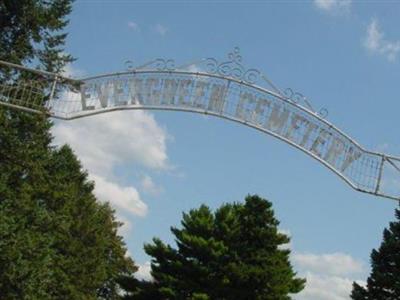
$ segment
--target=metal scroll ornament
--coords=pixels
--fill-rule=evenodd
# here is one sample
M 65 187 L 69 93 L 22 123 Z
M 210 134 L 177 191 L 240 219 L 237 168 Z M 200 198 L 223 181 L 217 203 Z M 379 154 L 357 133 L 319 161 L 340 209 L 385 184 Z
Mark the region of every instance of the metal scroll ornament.
M 160 59 L 156 59 L 154 63 L 155 63 L 155 68 L 160 71 L 170 71 L 175 70 L 175 61 L 172 59 L 166 59 L 158 58 Z
M 291 88 L 288 88 L 284 90 L 283 95 L 288 99 L 294 103 L 299 104 L 304 106 L 321 117 L 323 119 L 327 117 L 329 113 L 327 109 L 323 107 L 318 111 L 316 111 L 309 100 L 301 93 L 293 91 Z
M 127 71 L 133 71 L 135 70 L 134 65 L 132 60 L 126 60 L 124 64 Z
M 172 71 L 176 69 L 175 65 L 175 61 L 172 59 L 168 59 L 158 58 L 156 59 L 151 61 L 143 65 L 136 67 L 134 67 L 133 61 L 129 60 L 128 59 L 125 63 L 125 67 L 127 71 L 133 71 L 142 70 L 146 68 L 150 69 L 154 69 L 158 71 Z
M 208 58 L 206 61 L 206 68 L 207 73 L 214 74 L 218 74 L 225 77 L 231 77 L 235 79 L 243 81 L 248 83 L 253 84 L 259 79 L 261 73 L 256 69 L 246 69 L 242 64 L 242 57 L 240 54 L 240 49 L 236 46 L 233 51 L 228 54 L 228 59 L 230 60 L 220 63 L 214 58 Z
M 232 52 L 228 53 L 228 60 L 221 62 L 214 58 L 210 58 L 202 59 L 176 68 L 175 61 L 172 59 L 157 58 L 140 66 L 134 67 L 133 61 L 129 60 L 125 61 L 125 68 L 130 72 L 135 72 L 140 70 L 151 69 L 159 71 L 169 71 L 182 70 L 186 71 L 186 67 L 194 67 L 199 70 L 209 74 L 216 74 L 226 78 L 231 78 L 250 84 L 254 84 L 261 79 L 268 83 L 273 90 L 287 99 L 296 104 L 302 105 L 321 117 L 325 119 L 328 115 L 328 111 L 326 108 L 322 108 L 318 111 L 316 111 L 308 99 L 304 95 L 289 88 L 283 91 L 283 92 L 278 88 L 264 75 L 258 70 L 254 68 L 246 68 L 242 63 L 242 58 L 239 47 L 235 47 Z
M 29 78 L 33 78 L 34 82 L 10 81 L 0 81 L 0 105 L 28 112 L 45 114 L 63 120 L 70 120 L 118 110 L 137 109 L 152 109 L 202 113 L 241 123 L 277 138 L 311 156 L 335 173 L 355 190 L 400 201 L 400 188 L 397 184 L 392 188 L 385 183 L 394 176 L 392 172 L 400 171 L 400 157 L 389 155 L 367 150 L 332 124 L 324 120 L 327 111 L 323 109 L 317 112 L 305 96 L 290 89 L 281 92 L 265 75 L 254 69 L 246 69 L 241 63 L 239 48 L 235 48 L 228 56 L 228 60 L 221 63 L 214 59 L 203 59 L 176 67 L 172 59 L 155 59 L 140 66 L 134 66 L 132 61 L 127 61 L 125 65 L 128 71 L 99 75 L 77 80 L 52 73 L 0 61 L 0 76 L 12 72 L 23 75 L 26 71 Z M 268 82 L 270 89 L 253 84 L 257 79 Z

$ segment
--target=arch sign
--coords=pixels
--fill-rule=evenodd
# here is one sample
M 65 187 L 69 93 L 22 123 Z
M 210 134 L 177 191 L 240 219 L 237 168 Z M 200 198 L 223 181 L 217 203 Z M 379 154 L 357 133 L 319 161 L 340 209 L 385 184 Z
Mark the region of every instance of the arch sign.
M 211 57 L 177 67 L 173 60 L 157 59 L 139 67 L 133 67 L 129 60 L 126 64 L 127 71 L 101 75 L 77 80 L 0 61 L 0 104 L 6 106 L 35 113 L 43 113 L 62 120 L 69 120 L 117 110 L 136 109 L 148 109 L 182 111 L 208 114 L 244 124 L 284 141 L 309 155 L 324 165 L 335 173 L 355 190 L 400 201 L 400 158 L 384 154 L 366 150 L 351 138 L 326 120 L 327 110 L 315 111 L 310 103 L 304 96 L 289 89 L 281 91 L 257 69 L 247 69 L 242 65 L 239 49 L 235 48 L 226 61 L 219 62 Z M 23 73 L 29 74 L 18 78 L 35 78 L 30 80 L 9 80 Z

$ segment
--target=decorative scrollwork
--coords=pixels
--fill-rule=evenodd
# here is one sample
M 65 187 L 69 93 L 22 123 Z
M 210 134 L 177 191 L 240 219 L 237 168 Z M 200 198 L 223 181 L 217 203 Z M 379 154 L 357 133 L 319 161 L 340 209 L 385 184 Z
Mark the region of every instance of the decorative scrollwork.
M 285 97 L 294 103 L 297 104 L 301 102 L 305 102 L 305 96 L 302 94 L 298 92 L 293 91 L 291 88 L 286 88 L 283 93 Z M 310 108 L 313 110 L 312 107 L 307 107 Z
M 126 60 L 128 61 L 125 61 L 124 65 L 125 65 L 126 70 L 130 71 L 134 71 L 135 69 L 133 63 L 134 62 L 130 60 Z
M 159 58 L 155 60 L 155 66 L 157 70 L 162 71 L 170 71 L 175 70 L 175 61 L 172 59 L 165 59 Z
M 208 58 L 206 61 L 206 72 L 209 73 L 213 74 L 218 73 L 218 61 L 216 59 L 212 58 Z
M 242 57 L 240 54 L 240 49 L 236 46 L 233 51 L 228 54 L 228 59 L 230 60 L 220 63 L 214 58 L 208 58 L 206 61 L 206 69 L 207 73 L 216 74 L 223 76 L 230 77 L 247 82 L 247 83 L 254 84 L 259 78 L 261 72 L 256 69 L 246 69 L 242 64 Z
M 323 107 L 317 112 L 313 107 L 308 99 L 302 94 L 298 92 L 293 91 L 291 88 L 288 88 L 284 90 L 283 94 L 287 99 L 296 104 L 299 104 L 304 106 L 321 117 L 323 119 L 327 117 L 329 113 L 327 109 Z
M 164 71 L 185 70 L 189 67 L 204 72 L 210 74 L 217 74 L 221 76 L 233 78 L 252 85 L 261 80 L 267 82 L 272 90 L 281 95 L 293 103 L 299 104 L 323 118 L 328 117 L 328 111 L 326 108 L 322 108 L 318 111 L 314 109 L 312 105 L 304 95 L 289 88 L 283 91 L 283 92 L 278 88 L 264 75 L 259 70 L 252 68 L 248 69 L 243 66 L 239 47 L 235 47 L 228 55 L 228 60 L 221 62 L 214 58 L 209 58 L 176 67 L 174 59 L 168 59 L 158 58 L 148 62 L 140 66 L 134 67 L 132 60 L 126 60 L 125 65 L 126 69 L 133 72 L 149 68 L 153 70 Z M 194 72 L 190 68 L 189 72 Z
M 134 67 L 133 61 L 129 60 L 125 61 L 125 67 L 127 71 L 133 71 L 143 69 L 147 67 L 153 66 L 156 70 L 161 71 L 171 71 L 175 70 L 175 61 L 172 59 L 166 59 L 158 58 L 138 67 Z
M 324 108 L 324 107 L 320 109 L 318 113 L 319 116 L 324 119 L 328 116 L 329 112 L 326 108 Z

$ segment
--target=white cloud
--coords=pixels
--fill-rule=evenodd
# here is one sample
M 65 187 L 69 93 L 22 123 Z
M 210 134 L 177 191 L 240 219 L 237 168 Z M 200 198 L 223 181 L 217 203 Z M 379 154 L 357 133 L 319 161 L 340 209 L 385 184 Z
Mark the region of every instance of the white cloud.
M 363 264 L 349 255 L 341 253 L 325 254 L 320 255 L 310 254 L 305 254 L 295 253 L 292 258 L 293 262 L 301 269 L 317 273 L 321 273 L 329 275 L 349 275 L 362 273 L 364 269 Z
M 300 300 L 350 300 L 350 295 L 351 293 L 353 280 L 346 278 L 335 276 L 327 276 L 319 275 L 312 273 L 307 273 L 306 276 L 307 281 L 306 288 L 293 299 Z
M 149 175 L 144 175 L 142 178 L 140 183 L 143 190 L 143 191 L 152 195 L 157 196 L 162 192 L 162 187 L 158 186 Z
M 67 64 L 64 68 L 63 72 L 62 73 L 63 76 L 73 78 L 79 78 L 85 75 L 85 72 L 82 70 L 73 66 L 72 64 Z
M 101 201 L 110 201 L 116 208 L 120 209 L 125 212 L 129 212 L 135 215 L 144 216 L 147 212 L 147 208 L 146 204 L 142 201 L 137 190 L 133 187 L 124 187 L 112 182 L 108 181 L 104 178 L 100 176 L 95 175 L 91 175 L 90 179 L 94 180 L 96 184 L 94 192 L 97 198 Z
M 314 5 L 319 9 L 323 11 L 327 12 L 331 14 L 347 14 L 351 11 L 352 0 L 314 0 Z
M 168 159 L 166 151 L 167 132 L 159 126 L 152 115 L 143 111 L 131 111 L 129 112 L 117 112 L 79 119 L 72 121 L 57 122 L 52 129 L 55 144 L 60 145 L 65 143 L 69 144 L 76 153 L 83 165 L 89 172 L 89 178 L 95 182 L 95 195 L 101 201 L 108 201 L 116 208 L 118 220 L 122 220 L 126 224 L 120 229 L 124 234 L 130 230 L 131 225 L 128 219 L 121 217 L 129 215 L 144 216 L 147 212 L 147 207 L 135 186 L 128 186 L 119 182 L 119 178 L 113 172 L 117 166 L 133 167 L 140 166 L 154 170 L 169 170 Z
M 299 276 L 304 276 L 307 280 L 305 289 L 293 298 L 297 300 L 349 300 L 352 288 L 353 281 L 363 284 L 359 277 L 365 275 L 365 269 L 363 263 L 346 254 L 341 253 L 325 254 L 321 255 L 294 253 L 291 258 L 296 270 L 299 270 Z
M 385 39 L 385 33 L 380 29 L 378 21 L 376 19 L 372 19 L 370 23 L 367 28 L 366 37 L 364 41 L 364 46 L 370 53 L 384 56 L 388 61 L 392 62 L 396 60 L 398 55 L 400 51 L 400 40 L 394 41 L 390 41 Z
M 131 21 L 130 20 L 127 24 L 130 29 L 134 31 L 140 31 L 139 25 L 135 22 Z
M 168 28 L 163 25 L 159 24 L 157 24 L 154 26 L 154 30 L 159 34 L 162 36 L 165 36 L 169 30 L 168 29 Z
M 138 270 L 134 275 L 137 279 L 142 280 L 150 281 L 152 280 L 151 271 L 151 266 L 150 262 L 147 262 L 138 266 Z
M 166 147 L 167 134 L 165 130 L 159 126 L 152 115 L 143 111 L 130 111 L 128 112 L 113 112 L 66 122 L 57 123 L 53 128 L 53 132 L 56 144 L 69 143 L 77 153 L 79 158 L 90 173 L 99 175 L 106 174 L 110 174 L 115 166 L 128 164 L 139 165 L 152 169 L 161 170 L 165 170 L 169 168 Z

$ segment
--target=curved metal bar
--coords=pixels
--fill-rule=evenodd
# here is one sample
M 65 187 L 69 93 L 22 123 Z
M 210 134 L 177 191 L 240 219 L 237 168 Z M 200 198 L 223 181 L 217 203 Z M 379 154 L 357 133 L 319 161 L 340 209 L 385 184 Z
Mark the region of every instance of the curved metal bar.
M 78 80 L 84 82 L 91 80 L 95 80 L 110 77 L 119 77 L 127 75 L 152 74 L 175 74 L 180 75 L 199 76 L 210 77 L 218 79 L 227 80 L 243 85 L 268 94 L 272 96 L 280 99 L 289 105 L 295 106 L 305 112 L 311 116 L 316 118 L 320 121 L 325 123 L 328 126 L 336 130 L 341 134 L 352 141 L 355 144 L 364 151 L 369 152 L 367 153 L 382 155 L 383 153 L 378 152 L 370 151 L 365 148 L 336 126 L 328 121 L 312 110 L 296 102 L 291 100 L 289 97 L 285 97 L 278 93 L 256 85 L 250 84 L 246 82 L 233 78 L 226 77 L 219 75 L 215 74 L 211 74 L 203 72 L 195 72 L 175 70 L 173 71 L 162 71 L 147 69 L 149 70 L 143 69 L 144 70 L 124 71 L 122 72 L 106 73 L 94 76 L 86 77 Z
M 168 107 L 154 106 L 147 106 L 145 107 L 116 107 L 92 112 L 83 114 L 79 114 L 69 117 L 51 116 L 57 119 L 68 121 L 97 115 L 111 112 L 127 110 L 157 110 L 168 111 L 187 112 L 199 114 L 203 114 L 208 115 L 235 122 L 257 130 L 272 136 L 282 141 L 287 143 L 296 148 L 300 150 L 318 161 L 323 164 L 332 171 L 353 188 L 358 189 L 353 183 L 323 160 L 321 158 L 306 150 L 289 140 L 273 132 L 261 127 L 239 119 L 209 111 L 205 110 L 201 110 L 189 108 Z
M 315 159 L 321 163 L 337 175 L 347 184 L 352 188 L 358 191 L 369 194 L 394 200 L 400 200 L 400 197 L 395 197 L 388 195 L 379 194 L 372 192 L 367 191 L 360 189 L 342 174 L 336 170 L 326 162 L 322 159 L 314 154 L 302 148 L 296 144 L 289 140 L 279 135 L 264 128 L 257 126 L 245 121 L 239 119 L 224 115 L 219 114 L 205 110 L 199 110 L 187 108 L 168 107 L 152 106 L 147 106 L 145 107 L 116 107 L 73 116 L 69 117 L 51 116 L 57 119 L 68 121 L 102 114 L 111 112 L 129 110 L 156 110 L 167 111 L 186 112 L 198 114 L 203 114 L 212 116 L 220 118 L 226 120 L 235 122 L 257 130 L 274 137 L 286 143 L 287 143 Z
M 321 163 L 337 175 L 355 190 L 400 201 L 400 193 L 386 192 L 381 189 L 386 165 L 393 165 L 390 160 L 400 161 L 400 158 L 383 154 L 365 149 L 349 136 L 318 114 L 307 101 L 303 101 L 307 106 L 300 105 L 295 99 L 256 85 L 250 80 L 243 81 L 244 69 L 237 70 L 224 64 L 215 64 L 215 68 L 222 68 L 217 72 L 192 72 L 184 70 L 172 70 L 172 60 L 156 60 L 157 69 L 131 69 L 127 71 L 100 75 L 77 80 L 68 79 L 72 86 L 80 85 L 79 90 L 74 89 L 62 82 L 57 82 L 58 74 L 43 74 L 55 77 L 54 83 L 61 92 L 47 100 L 44 111 L 23 102 L 24 98 L 19 94 L 13 98 L 12 93 L 18 86 L 9 87 L 0 85 L 0 104 L 33 112 L 40 112 L 62 120 L 71 120 L 113 111 L 143 109 L 154 110 L 179 111 L 206 114 L 243 124 L 277 138 L 307 154 Z M 231 60 L 236 64 L 237 60 Z
M 19 65 L 0 60 L 0 66 L 2 65 L 11 68 L 19 70 L 25 71 L 36 74 L 42 76 L 46 76 L 52 78 L 56 78 L 56 77 L 65 81 L 73 83 L 80 83 L 80 81 L 75 79 L 74 79 L 54 73 L 36 69 L 34 69 Z

